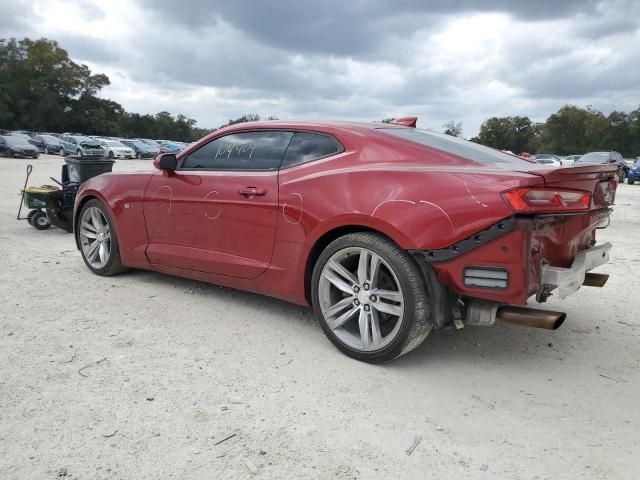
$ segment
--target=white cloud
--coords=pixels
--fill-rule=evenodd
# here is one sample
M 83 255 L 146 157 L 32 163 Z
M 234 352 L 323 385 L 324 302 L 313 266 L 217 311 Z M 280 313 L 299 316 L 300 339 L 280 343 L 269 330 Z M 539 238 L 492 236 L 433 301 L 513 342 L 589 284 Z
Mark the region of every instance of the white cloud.
M 530 4 L 496 1 L 494 6 L 480 9 L 475 2 L 439 3 L 430 11 L 420 2 L 386 3 L 382 2 L 360 3 L 347 9 L 352 18 L 336 16 L 335 5 L 315 4 L 311 10 L 287 8 L 286 3 L 275 1 L 271 9 L 205 2 L 132 2 L 121 0 L 34 1 L 14 0 L 6 15 L 23 15 L 29 22 L 0 22 L 7 36 L 45 37 L 58 40 L 73 58 L 110 77 L 112 83 L 101 94 L 120 103 L 129 110 L 147 114 L 163 110 L 194 117 L 201 126 L 216 126 L 245 112 L 286 117 L 375 120 L 388 116 L 419 115 L 421 126 L 437 129 L 448 120 L 463 121 L 465 135 L 475 135 L 482 120 L 493 115 L 528 115 L 539 121 L 568 102 L 603 109 L 634 109 L 640 102 L 640 7 L 637 2 L 606 0 L 596 4 L 576 2 L 556 8 L 551 2 L 543 12 L 532 12 Z

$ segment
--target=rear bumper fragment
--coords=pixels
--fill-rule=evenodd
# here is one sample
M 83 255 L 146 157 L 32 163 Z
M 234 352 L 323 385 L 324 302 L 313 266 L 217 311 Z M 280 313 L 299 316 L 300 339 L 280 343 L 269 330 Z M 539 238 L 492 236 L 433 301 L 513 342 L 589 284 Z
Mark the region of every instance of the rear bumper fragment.
M 578 290 L 585 280 L 585 274 L 589 271 L 609 261 L 609 252 L 612 246 L 608 242 L 604 244 L 584 250 L 576 254 L 573 264 L 568 268 L 555 267 L 547 265 L 542 265 L 541 280 L 541 284 L 556 286 L 559 298 L 564 298 Z

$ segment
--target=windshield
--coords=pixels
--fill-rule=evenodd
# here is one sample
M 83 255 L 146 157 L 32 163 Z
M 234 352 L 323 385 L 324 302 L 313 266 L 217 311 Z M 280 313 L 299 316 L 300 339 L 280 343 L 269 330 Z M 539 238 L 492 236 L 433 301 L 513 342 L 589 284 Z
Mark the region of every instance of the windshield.
M 76 137 L 71 137 L 73 138 L 79 143 L 83 142 L 98 143 L 97 141 L 88 137 L 82 136 L 74 136 Z
M 412 128 L 380 128 L 379 130 L 391 135 L 436 149 L 471 160 L 478 163 L 488 165 L 506 165 L 523 166 L 533 163 L 525 159 L 515 156 L 472 142 L 448 135 Z
M 27 146 L 31 147 L 32 145 L 23 138 L 16 136 L 12 135 L 10 136 L 4 136 L 2 137 L 6 140 L 7 144 L 14 146 Z
M 536 158 L 536 162 L 542 164 L 553 164 L 555 163 L 553 159 L 544 158 L 542 159 Z
M 55 137 L 48 135 L 41 135 L 40 137 L 44 140 L 49 141 L 47 142 L 59 143 L 59 139 Z
M 555 160 L 557 157 L 555 155 L 547 154 L 538 154 L 535 156 L 536 160 L 546 159 Z
M 111 147 L 120 147 L 127 148 L 126 146 L 121 143 L 117 141 L 106 141 L 107 145 Z
M 576 162 L 581 163 L 590 163 L 594 164 L 607 163 L 610 157 L 610 152 L 592 152 L 584 155 Z
M 635 160 L 634 165 L 635 166 L 640 166 L 640 158 L 639 158 Z

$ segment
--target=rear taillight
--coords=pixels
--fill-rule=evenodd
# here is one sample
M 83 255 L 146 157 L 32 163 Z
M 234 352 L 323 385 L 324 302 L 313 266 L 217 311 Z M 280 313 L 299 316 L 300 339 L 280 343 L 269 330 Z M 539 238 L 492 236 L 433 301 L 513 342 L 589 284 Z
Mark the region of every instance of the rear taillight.
M 503 199 L 518 213 L 546 213 L 588 210 L 591 202 L 591 193 L 586 191 L 565 189 L 543 188 L 516 188 L 518 189 L 509 190 L 502 193 Z

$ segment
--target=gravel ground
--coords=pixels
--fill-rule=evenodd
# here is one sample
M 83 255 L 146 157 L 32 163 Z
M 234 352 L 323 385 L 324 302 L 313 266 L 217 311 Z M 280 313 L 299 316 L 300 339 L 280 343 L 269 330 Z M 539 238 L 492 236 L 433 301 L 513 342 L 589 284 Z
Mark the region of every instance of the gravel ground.
M 1 479 L 313 478 L 636 479 L 640 470 L 639 348 L 640 320 L 630 306 L 638 291 L 640 223 L 640 186 L 620 185 L 612 225 L 598 236 L 614 244 L 610 264 L 598 270 L 612 275 L 605 289 L 585 288 L 563 302 L 551 301 L 547 307 L 566 310 L 570 318 L 559 331 L 551 332 L 502 324 L 492 328 L 466 328 L 430 336 L 418 350 L 388 365 L 373 366 L 351 360 L 334 349 L 314 321 L 310 310 L 261 296 L 144 271 L 108 278 L 97 277 L 86 269 L 70 235 L 59 230 L 38 231 L 15 218 L 27 160 L 0 158 L 0 441 L 0 475 Z M 51 183 L 49 176 L 60 177 L 61 157 L 43 156 L 35 161 L 31 184 Z M 150 161 L 119 161 L 114 170 L 149 168 Z M 418 435 L 422 439 L 410 456 L 406 452 Z

